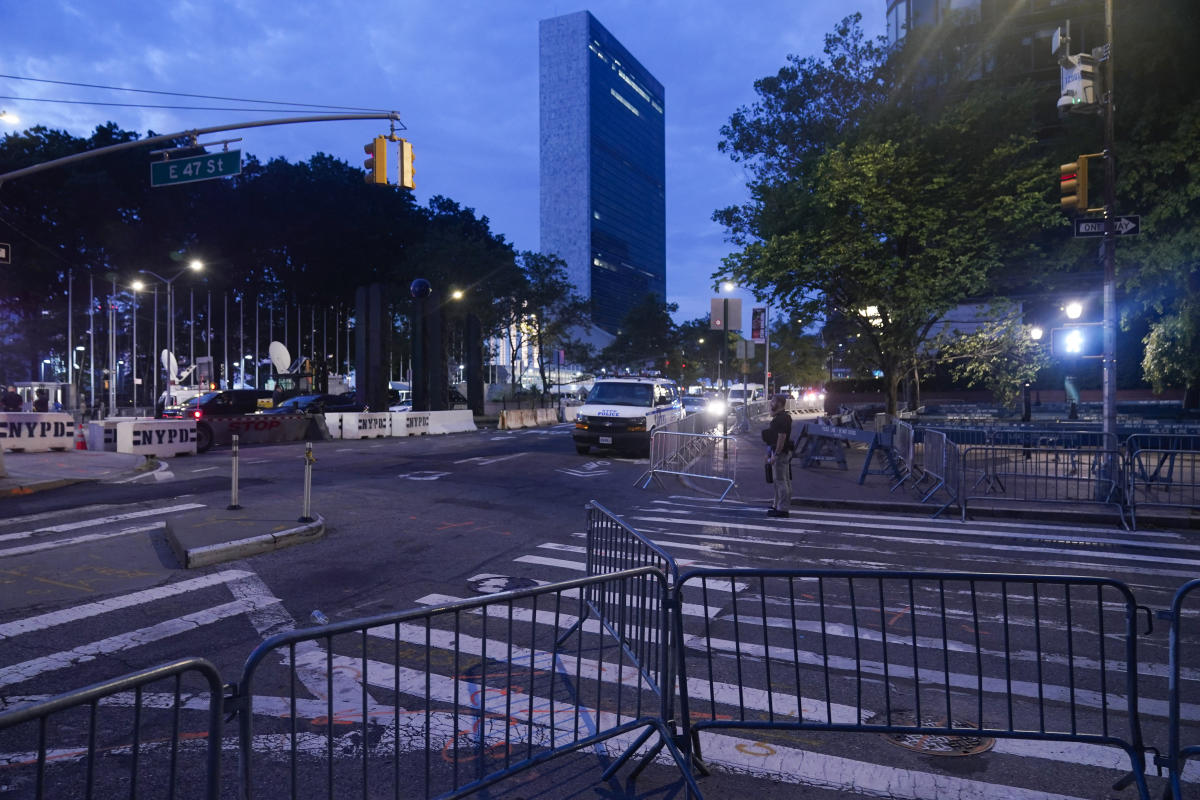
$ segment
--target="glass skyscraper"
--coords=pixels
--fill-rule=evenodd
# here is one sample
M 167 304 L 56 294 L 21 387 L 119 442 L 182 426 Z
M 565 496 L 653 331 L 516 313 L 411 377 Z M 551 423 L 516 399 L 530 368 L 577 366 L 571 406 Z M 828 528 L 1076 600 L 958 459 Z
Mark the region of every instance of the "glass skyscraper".
M 663 86 L 587 11 L 541 20 L 539 33 L 540 111 L 540 250 L 563 258 L 575 288 L 591 301 L 593 322 L 613 334 L 631 309 L 650 292 L 665 300 L 665 138 Z

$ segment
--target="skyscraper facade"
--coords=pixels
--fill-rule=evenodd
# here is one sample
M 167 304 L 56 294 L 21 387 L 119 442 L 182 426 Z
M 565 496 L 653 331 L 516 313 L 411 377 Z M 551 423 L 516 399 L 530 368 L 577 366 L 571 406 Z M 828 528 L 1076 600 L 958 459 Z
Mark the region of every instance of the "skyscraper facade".
M 649 293 L 666 298 L 665 227 L 665 136 L 663 87 L 587 10 L 540 21 L 539 37 L 540 103 L 540 250 L 563 258 L 576 291 L 590 299 L 594 324 L 614 334 L 631 309 Z

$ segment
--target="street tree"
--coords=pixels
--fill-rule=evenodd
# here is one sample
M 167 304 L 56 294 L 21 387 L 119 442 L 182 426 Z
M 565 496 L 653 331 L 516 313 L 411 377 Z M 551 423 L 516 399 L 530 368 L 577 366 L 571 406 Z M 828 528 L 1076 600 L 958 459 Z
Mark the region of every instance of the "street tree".
M 857 14 L 844 20 L 827 38 L 822 59 L 793 57 L 777 75 L 756 81 L 757 103 L 738 110 L 723 128 L 721 148 L 750 172 L 748 202 L 715 212 L 738 250 L 724 260 L 724 274 L 796 311 L 805 323 L 838 314 L 884 376 L 888 411 L 895 413 L 899 382 L 916 364 L 923 346 L 945 314 L 968 298 L 986 291 L 991 278 L 1030 251 L 1030 234 L 1057 222 L 1046 195 L 1049 160 L 1037 155 L 1030 119 L 1011 110 L 1030 107 L 1033 95 L 1028 87 L 988 78 L 971 79 L 971 54 L 929 41 L 914 32 L 897 49 L 863 38 Z M 943 70 L 935 77 L 925 69 L 933 46 Z
M 1032 382 L 1049 361 L 1045 345 L 1033 339 L 1030 326 L 1023 323 L 1020 308 L 1010 304 L 998 303 L 991 307 L 974 330 L 966 331 L 951 327 L 944 328 L 933 343 L 937 363 L 948 365 L 953 378 L 963 382 L 970 388 L 979 387 L 990 391 L 999 408 L 1015 408 L 1024 386 Z
M 648 293 L 630 309 L 620 326 L 613 342 L 601 351 L 600 358 L 605 365 L 619 369 L 625 368 L 636 370 L 648 366 L 661 371 L 666 367 L 666 361 L 673 352 L 677 352 L 678 335 L 671 315 L 678 310 L 678 304 L 668 303 L 655 293 Z

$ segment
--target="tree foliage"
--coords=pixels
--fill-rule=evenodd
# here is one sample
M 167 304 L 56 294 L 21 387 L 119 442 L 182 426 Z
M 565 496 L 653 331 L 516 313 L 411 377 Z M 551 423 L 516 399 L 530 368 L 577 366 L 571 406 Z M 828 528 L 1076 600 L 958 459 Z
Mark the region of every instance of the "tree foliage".
M 983 292 L 1006 265 L 1029 254 L 1031 234 L 1056 222 L 1045 199 L 1049 159 L 1037 157 L 1031 121 L 1010 111 L 1031 101 L 1028 87 L 983 79 L 971 80 L 967 54 L 940 49 L 940 63 L 959 62 L 935 82 L 921 68 L 934 44 L 913 33 L 894 51 L 863 39 L 857 15 L 844 20 L 826 40 L 824 59 L 792 57 L 776 76 L 757 81 L 758 103 L 738 111 L 723 129 L 722 147 L 751 172 L 748 203 L 715 213 L 740 249 L 725 260 L 725 272 L 762 295 L 770 295 L 808 321 L 836 315 L 886 378 L 889 410 L 895 411 L 898 381 L 919 362 L 919 354 L 941 317 L 965 299 Z

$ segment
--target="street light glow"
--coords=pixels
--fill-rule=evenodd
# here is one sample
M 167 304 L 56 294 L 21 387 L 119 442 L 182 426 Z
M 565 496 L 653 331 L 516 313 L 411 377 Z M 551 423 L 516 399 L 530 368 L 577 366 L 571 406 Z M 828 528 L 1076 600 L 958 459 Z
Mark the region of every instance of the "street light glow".
M 727 292 L 731 292 L 735 290 L 736 286 L 733 282 L 727 281 L 722 284 L 722 290 Z
M 198 260 L 192 260 L 189 264 L 189 268 L 197 272 L 202 271 L 204 266 L 202 262 Z
M 1064 310 L 1068 318 L 1073 319 L 1078 319 L 1082 314 L 1083 309 L 1082 304 L 1076 301 L 1074 301 L 1067 304 L 1064 308 Z
M 136 292 L 141 291 L 145 288 L 145 284 L 139 280 L 134 280 L 131 284 L 131 288 Z
M 1030 329 L 1030 337 L 1035 341 L 1039 341 L 1043 337 L 1044 333 L 1043 329 L 1037 326 L 1035 326 Z
M 464 292 L 460 289 L 454 289 L 451 294 L 452 299 L 457 300 L 461 300 L 464 296 Z

